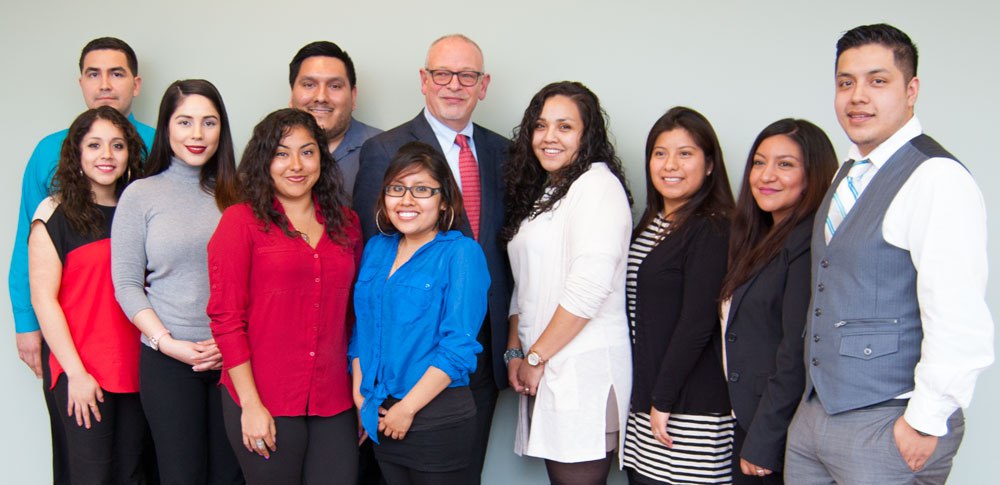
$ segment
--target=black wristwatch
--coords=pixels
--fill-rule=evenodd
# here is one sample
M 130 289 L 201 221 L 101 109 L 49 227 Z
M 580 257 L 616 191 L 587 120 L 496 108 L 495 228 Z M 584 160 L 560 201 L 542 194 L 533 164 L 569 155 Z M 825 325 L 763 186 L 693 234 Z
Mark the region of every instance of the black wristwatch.
M 509 366 L 509 362 L 515 358 L 520 359 L 524 359 L 524 354 L 521 348 L 515 347 L 506 350 L 503 355 L 504 364 Z

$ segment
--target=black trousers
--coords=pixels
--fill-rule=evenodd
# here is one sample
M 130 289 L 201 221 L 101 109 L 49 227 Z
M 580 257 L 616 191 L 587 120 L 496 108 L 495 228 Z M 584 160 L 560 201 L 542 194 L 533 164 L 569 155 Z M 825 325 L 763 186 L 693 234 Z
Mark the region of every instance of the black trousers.
M 144 445 L 148 431 L 138 393 L 115 393 L 104 391 L 104 402 L 98 402 L 97 406 L 101 414 L 101 422 L 91 417 L 91 429 L 78 425 L 75 417 L 62 412 L 61 417 L 68 446 L 70 472 L 75 483 L 92 484 L 146 484 L 142 466 Z M 58 408 L 66 411 L 68 403 L 68 377 L 64 374 L 58 378 L 54 392 Z
M 358 472 L 357 416 L 353 407 L 332 417 L 306 416 L 274 417 L 277 434 L 277 450 L 270 453 L 269 459 L 248 451 L 243 444 L 241 419 L 242 411 L 225 388 L 220 388 L 226 430 L 229 442 L 240 464 L 248 485 L 265 484 L 300 484 L 307 485 L 330 484 L 354 484 L 357 480 Z
M 49 416 L 52 453 L 53 485 L 70 485 L 70 475 L 68 447 L 61 416 L 65 414 L 65 407 L 60 411 L 51 388 L 51 370 L 49 364 L 50 350 L 43 338 L 41 346 L 41 357 L 43 394 Z
M 188 365 L 155 351 L 144 345 L 140 357 L 140 395 L 142 404 L 155 444 L 160 480 L 163 485 L 223 485 L 244 483 L 239 465 L 226 439 L 218 384 L 220 371 L 193 372 Z

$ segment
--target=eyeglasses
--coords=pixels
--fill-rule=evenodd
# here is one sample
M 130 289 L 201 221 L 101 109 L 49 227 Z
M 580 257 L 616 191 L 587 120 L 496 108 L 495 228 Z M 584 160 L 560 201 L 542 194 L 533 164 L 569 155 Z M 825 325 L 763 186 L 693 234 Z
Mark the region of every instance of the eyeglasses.
M 441 188 L 436 188 L 424 186 L 417 186 L 409 187 L 401 185 L 386 185 L 384 188 L 384 192 L 387 196 L 401 198 L 409 191 L 412 197 L 420 199 L 429 198 L 437 194 L 441 191 Z
M 455 71 L 425 68 L 425 71 L 430 74 L 432 80 L 436 85 L 445 86 L 450 84 L 453 77 L 457 76 L 459 80 L 459 85 L 466 87 L 472 87 L 476 85 L 484 74 L 483 72 L 473 71 Z

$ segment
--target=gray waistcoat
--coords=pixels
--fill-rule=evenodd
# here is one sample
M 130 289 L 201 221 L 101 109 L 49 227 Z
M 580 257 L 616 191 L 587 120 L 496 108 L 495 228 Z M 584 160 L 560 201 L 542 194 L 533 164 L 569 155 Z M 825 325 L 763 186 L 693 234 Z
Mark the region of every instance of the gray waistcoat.
M 920 357 L 923 334 L 916 291 L 917 272 L 912 263 L 910 252 L 891 245 L 882 236 L 883 219 L 889 206 L 901 187 L 920 164 L 930 158 L 954 158 L 927 135 L 920 135 L 901 147 L 876 173 L 827 246 L 824 229 L 832 197 L 851 164 L 843 164 L 817 213 L 812 239 L 812 298 L 805 336 L 805 364 L 808 371 L 806 398 L 814 388 L 829 415 L 884 402 L 914 389 L 914 368 Z

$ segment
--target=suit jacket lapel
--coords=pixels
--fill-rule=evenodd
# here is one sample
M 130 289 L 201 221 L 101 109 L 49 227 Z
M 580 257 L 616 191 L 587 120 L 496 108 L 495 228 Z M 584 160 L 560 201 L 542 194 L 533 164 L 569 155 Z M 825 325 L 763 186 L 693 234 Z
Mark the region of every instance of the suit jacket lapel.
M 732 327 L 735 324 L 734 317 L 748 290 L 763 271 L 763 267 L 762 270 L 756 272 L 749 280 L 739 287 L 733 292 L 727 323 L 727 329 Z

